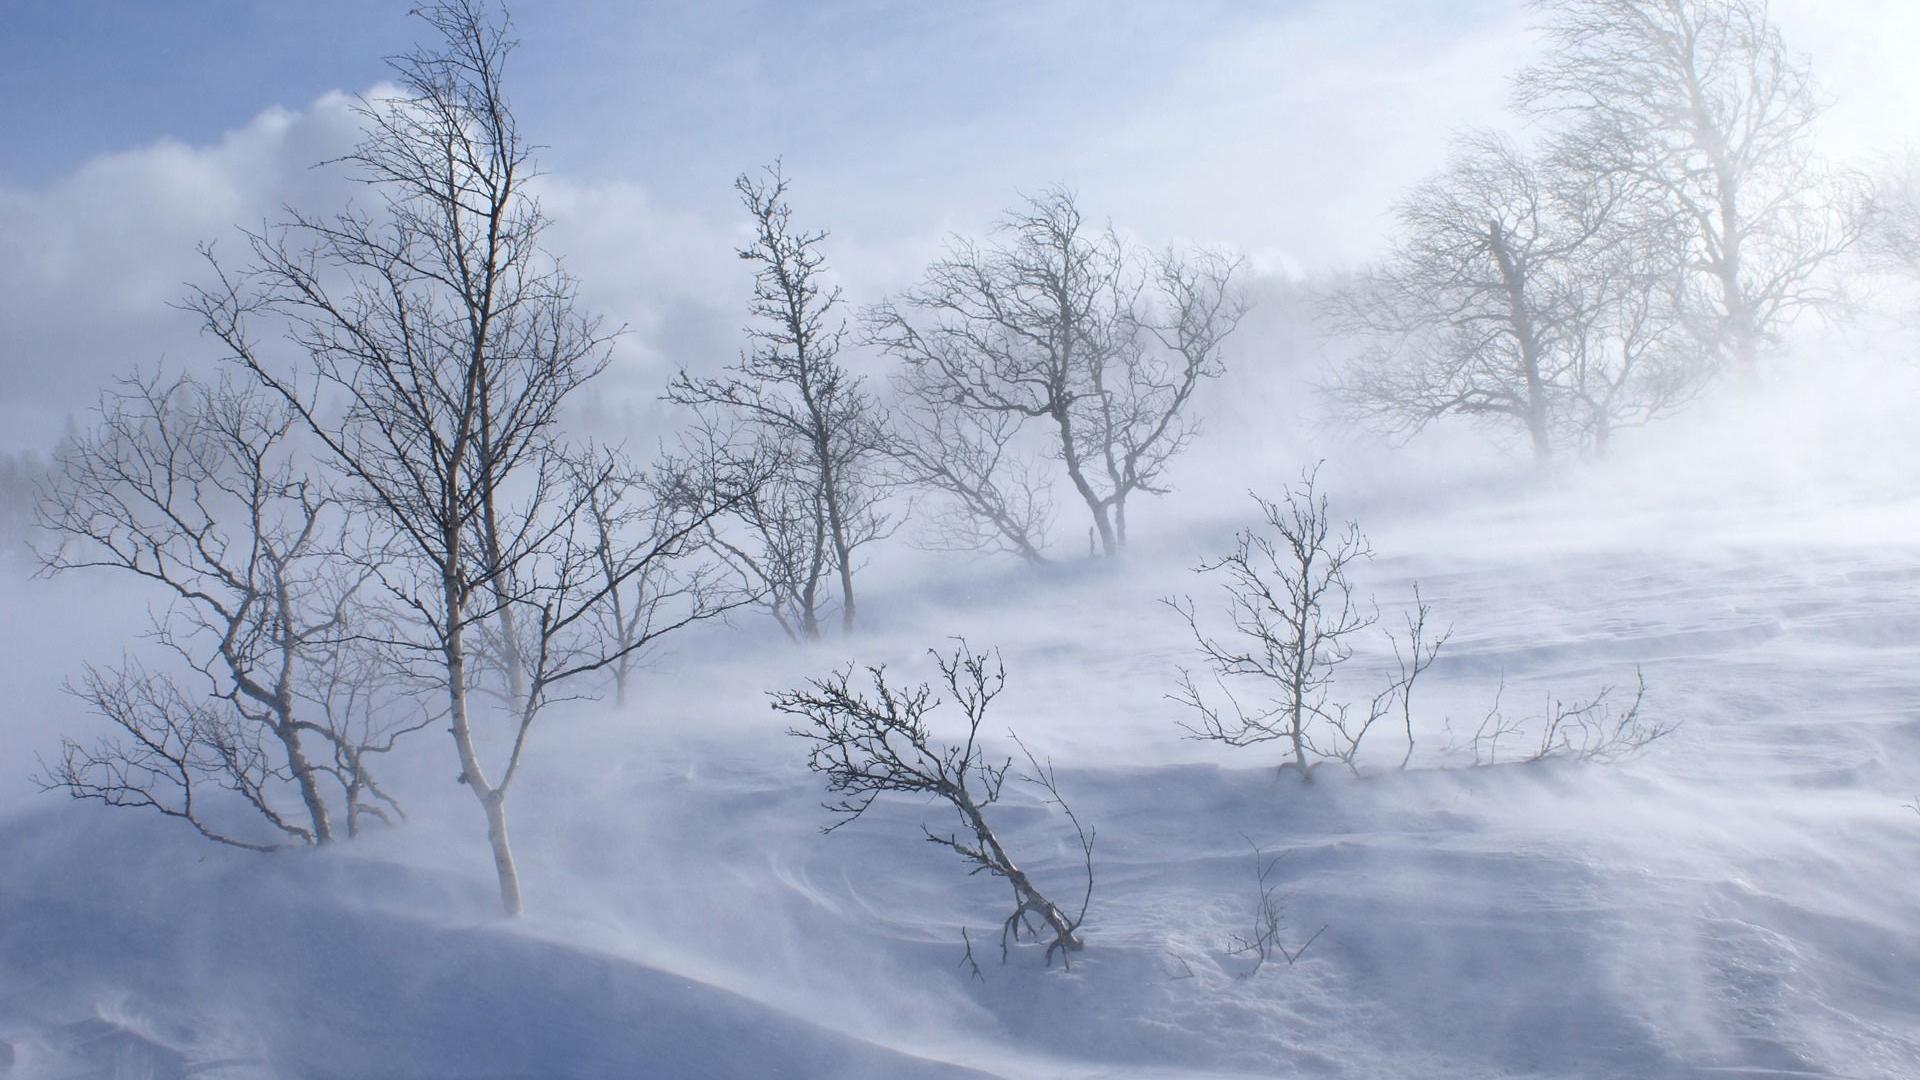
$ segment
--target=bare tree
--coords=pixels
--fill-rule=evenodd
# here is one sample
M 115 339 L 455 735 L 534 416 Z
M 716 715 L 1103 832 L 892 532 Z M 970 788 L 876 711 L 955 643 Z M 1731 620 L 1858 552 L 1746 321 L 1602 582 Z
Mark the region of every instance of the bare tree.
M 1433 632 L 1427 625 L 1432 610 L 1415 584 L 1414 589 L 1414 605 L 1405 615 L 1405 637 L 1388 634 L 1396 664 L 1396 677 L 1389 689 L 1389 701 L 1399 707 L 1406 746 L 1400 765 L 1404 771 L 1410 763 L 1416 746 L 1412 707 L 1414 687 L 1417 681 L 1433 664 L 1452 633 L 1451 626 Z M 1348 744 L 1353 752 L 1345 759 L 1350 769 L 1356 766 L 1353 757 L 1358 751 L 1359 739 L 1351 739 Z M 1381 698 L 1376 694 L 1371 711 L 1377 712 Z
M 516 691 L 504 670 L 476 684 L 496 696 L 513 732 L 513 744 L 493 791 L 504 792 L 520 765 L 528 735 L 547 705 L 587 694 L 584 677 L 607 671 L 618 681 L 630 677 L 633 662 L 674 631 L 721 616 L 751 599 L 747 594 L 717 584 L 715 567 L 694 559 L 702 532 L 744 492 L 723 477 L 699 504 L 659 497 L 618 451 L 605 449 L 565 454 L 566 477 L 545 506 L 534 505 L 538 544 L 510 547 L 515 590 L 506 600 L 517 614 L 512 623 L 521 635 L 506 654 L 522 658 L 525 692 Z M 476 623 L 487 609 L 475 611 Z
M 1170 490 L 1163 477 L 1171 460 L 1187 448 L 1200 431 L 1200 421 L 1188 414 L 1188 406 L 1200 380 L 1221 375 L 1224 342 L 1245 315 L 1246 303 L 1232 283 L 1242 264 L 1240 257 L 1204 250 L 1182 255 L 1169 248 L 1153 257 L 1145 272 L 1147 301 L 1135 304 L 1126 314 L 1126 335 L 1115 363 L 1091 366 L 1089 403 L 1096 421 L 1082 428 L 1089 442 L 1087 457 L 1097 453 L 1101 462 L 1115 542 L 1124 548 L 1127 538 L 1127 508 L 1131 494 L 1164 495 Z
M 838 314 L 842 292 L 824 284 L 826 233 L 801 231 L 793 224 L 785 177 L 777 161 L 758 177 L 742 174 L 734 184 L 754 223 L 754 240 L 737 254 L 757 267 L 750 310 L 758 323 L 747 331 L 754 343 L 723 378 L 696 378 L 682 371 L 669 387 L 668 399 L 703 410 L 716 410 L 751 432 L 763 456 L 784 464 L 764 481 L 772 489 L 740 504 L 750 532 L 758 535 L 761 550 L 754 562 L 768 567 L 765 577 L 783 587 L 768 590 L 792 609 L 792 624 L 803 638 L 818 638 L 824 599 L 819 592 L 829 573 L 838 577 L 842 628 L 852 630 L 857 610 L 854 583 L 857 549 L 890 533 L 890 522 L 880 509 L 875 467 L 883 441 L 881 420 L 861 380 L 838 361 L 846 329 Z
M 1797 314 L 1834 298 L 1819 271 L 1853 241 L 1857 227 L 1846 185 L 1813 158 L 1808 139 L 1822 109 L 1805 60 L 1787 48 L 1764 0 L 1535 0 L 1546 24 L 1548 55 L 1517 80 L 1517 101 L 1533 114 L 1567 118 L 1559 152 L 1589 173 L 1625 176 L 1652 189 L 1687 226 L 1686 264 L 1698 286 L 1689 291 L 1703 343 L 1740 371 L 1750 371 L 1765 345 Z
M 1065 962 L 1085 945 L 1078 933 L 1093 891 L 1093 830 L 1084 827 L 1061 798 L 1050 764 L 1043 765 L 1013 737 L 1031 768 L 1025 779 L 1045 790 L 1047 802 L 1059 806 L 1074 826 L 1085 861 L 1087 888 L 1077 913 L 1071 915 L 1047 898 L 1012 859 L 984 814 L 998 800 L 1013 764 L 1010 758 L 996 764 L 981 745 L 980 730 L 989 706 L 1004 688 L 1005 672 L 998 656 L 972 653 L 963 641 L 950 657 L 934 652 L 945 687 L 965 717 L 966 737 L 958 744 L 937 742 L 927 720 L 942 702 L 925 682 L 908 690 L 889 685 L 882 668 L 870 668 L 872 696 L 853 688 L 851 666 L 800 689 L 773 694 L 772 708 L 805 721 L 788 732 L 809 744 L 809 768 L 825 775 L 835 800 L 824 805 L 837 817 L 828 833 L 860 817 L 883 792 L 914 793 L 946 802 L 960 817 L 963 833 L 942 833 L 923 827 L 927 840 L 950 849 L 982 872 L 1007 880 L 1014 893 L 1015 909 L 1003 923 L 1002 950 L 1023 931 L 1037 939 L 1044 927 L 1048 963 L 1058 950 Z
M 727 498 L 682 502 L 608 569 L 591 509 L 623 469 L 611 460 L 585 465 L 557 434 L 561 407 L 607 363 L 610 332 L 577 305 L 575 281 L 539 246 L 546 219 L 527 188 L 534 166 L 500 81 L 512 44 L 505 19 L 480 0 L 446 0 L 417 9 L 437 39 L 391 61 L 398 88 L 393 96 L 360 103 L 367 137 L 343 162 L 378 196 L 378 209 L 322 218 L 293 211 L 284 226 L 248 235 L 253 265 L 240 276 L 214 265 L 217 280 L 191 303 L 234 361 L 291 407 L 360 512 L 383 528 L 395 562 L 380 572 L 380 585 L 404 615 L 390 643 L 413 678 L 442 695 L 460 773 L 485 815 L 503 908 L 511 915 L 523 906 L 505 808 L 538 716 L 579 679 L 603 670 L 660 635 L 723 611 L 727 604 L 697 593 L 643 636 L 607 639 L 597 621 L 612 596 L 660 565 L 686 556 L 707 520 L 728 508 Z M 282 368 L 254 326 L 263 321 L 280 328 L 304 360 L 305 372 Z M 478 732 L 491 719 L 504 729 L 498 738 Z M 481 757 L 492 746 L 502 747 L 492 768 Z
M 1688 402 L 1706 374 L 1688 320 L 1685 233 L 1674 216 L 1631 177 L 1587 170 L 1590 163 L 1559 154 L 1531 158 L 1500 134 L 1480 133 L 1461 138 L 1448 171 L 1417 188 L 1397 209 L 1403 235 L 1390 258 L 1326 299 L 1332 328 L 1362 336 L 1366 348 L 1334 384 L 1335 395 L 1359 420 L 1404 437 L 1449 414 L 1478 418 L 1523 430 L 1538 461 L 1566 447 L 1603 453 L 1616 431 L 1666 415 Z
M 42 781 L 77 797 L 150 808 L 186 820 L 209 838 L 262 851 L 290 842 L 325 845 L 369 815 L 383 818 L 398 811 L 368 770 L 367 759 L 428 720 L 379 697 L 380 674 L 357 668 L 356 635 L 367 631 L 363 587 L 370 574 L 338 559 L 345 518 L 336 499 L 299 469 L 289 444 L 294 418 L 280 403 L 241 386 L 154 377 L 124 378 L 101 398 L 97 428 L 67 442 L 39 505 L 39 521 L 54 542 L 42 555 L 44 573 L 100 568 L 151 582 L 169 602 L 155 613 L 152 639 L 182 662 L 198 692 L 182 685 L 182 676 L 130 661 L 113 670 L 90 667 L 74 692 L 120 733 L 89 747 L 69 739 Z M 270 826 L 267 839 L 240 839 L 202 792 L 230 792 Z M 313 693 L 318 688 L 351 677 L 363 688 L 350 700 Z
M 1411 696 L 1416 679 L 1431 665 L 1449 632 L 1429 633 L 1427 606 L 1416 598 L 1404 651 L 1396 640 L 1399 675 L 1368 701 L 1363 712 L 1334 697 L 1337 671 L 1352 658 L 1355 637 L 1378 623 L 1377 611 L 1357 599 L 1348 570 L 1373 554 L 1367 540 L 1354 522 L 1337 523 L 1316 484 L 1317 469 L 1309 469 L 1278 503 L 1255 496 L 1269 532 L 1242 530 L 1231 553 L 1195 569 L 1197 573 L 1222 575 L 1231 634 L 1217 637 L 1203 628 L 1191 597 L 1165 600 L 1185 620 L 1226 704 L 1217 704 L 1185 668 L 1173 699 L 1191 708 L 1198 718 L 1182 725 L 1192 737 L 1245 747 L 1279 740 L 1291 756 L 1285 764 L 1309 781 L 1318 759 L 1338 760 L 1355 772 L 1364 737 L 1399 704 L 1404 711 L 1411 755 Z M 1249 711 L 1232 691 L 1228 681 L 1250 681 L 1265 688 L 1265 700 Z
M 722 512 L 708 515 L 698 543 L 732 574 L 731 591 L 767 610 L 789 639 L 797 642 L 818 636 L 819 587 L 826 567 L 824 504 L 800 484 L 780 448 L 752 438 L 737 425 L 722 429 L 712 418 L 702 418 L 681 434 L 677 451 L 662 460 L 658 473 L 675 479 L 661 493 L 663 504 L 697 506 L 712 504 L 716 492 L 734 491 Z M 814 586 L 815 619 L 809 631 L 805 615 L 810 581 Z
M 390 827 L 406 816 L 392 796 L 377 783 L 368 763 L 371 757 L 392 752 L 398 739 L 445 719 L 436 697 L 421 694 L 397 675 L 393 650 L 384 643 L 392 640 L 392 617 L 383 604 L 364 602 L 353 611 L 356 632 L 309 644 L 315 660 L 305 666 L 295 692 L 302 708 L 331 730 L 354 733 L 354 738 L 328 738 L 331 760 L 313 762 L 314 769 L 334 779 L 343 793 L 348 836 L 357 836 L 368 818 Z M 369 561 L 364 546 L 357 560 L 362 567 L 381 558 L 377 550 Z
M 569 464 L 583 522 L 576 522 L 576 541 L 592 551 L 593 580 L 604 598 L 591 611 L 587 636 L 612 657 L 608 668 L 619 707 L 628 704 L 630 686 L 652 644 L 688 611 L 725 610 L 752 602 L 752 595 L 721 581 L 721 565 L 716 561 L 658 557 L 650 549 L 661 540 L 683 530 L 682 522 L 707 523 L 730 499 L 751 497 L 753 489 L 729 490 L 742 484 L 741 473 L 688 474 L 678 460 L 663 457 L 652 474 L 636 469 L 619 451 L 603 448 L 572 456 Z M 696 548 L 704 523 L 685 539 L 684 549 Z
M 1213 253 L 1144 259 L 1113 232 L 1087 228 L 1072 193 L 1055 187 L 1005 214 L 990 246 L 956 238 L 915 289 L 868 312 L 869 335 L 902 362 L 901 384 L 918 412 L 902 436 L 908 473 L 956 498 L 960 509 L 1023 556 L 1036 551 L 1031 473 L 1012 455 L 1014 431 L 1032 421 L 1047 427 L 1046 443 L 1088 511 L 1103 554 L 1116 555 L 1125 543 L 1129 497 L 1166 492 L 1165 469 L 1198 432 L 1188 407 L 1200 380 L 1220 374 L 1222 341 L 1236 326 L 1245 308 L 1232 284 L 1239 260 Z M 932 440 L 955 433 L 966 442 L 949 453 Z M 987 417 L 966 423 L 940 417 L 958 411 Z
M 1525 432 L 1537 460 L 1554 454 L 1557 395 L 1564 356 L 1558 346 L 1558 285 L 1569 259 L 1592 238 L 1598 222 L 1580 215 L 1560 187 L 1506 138 L 1488 132 L 1462 137 L 1447 170 L 1414 190 L 1395 210 L 1402 234 L 1390 258 L 1328 298 L 1327 310 L 1335 329 L 1364 336 L 1369 345 L 1334 387 L 1336 396 L 1359 418 L 1395 435 L 1411 435 L 1442 416 L 1461 415 L 1513 424 Z

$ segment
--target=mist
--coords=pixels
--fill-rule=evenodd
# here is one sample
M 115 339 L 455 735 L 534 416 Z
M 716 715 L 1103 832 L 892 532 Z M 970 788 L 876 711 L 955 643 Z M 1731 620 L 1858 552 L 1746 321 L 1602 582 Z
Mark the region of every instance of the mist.
M 1920 200 L 1904 135 L 1920 105 L 1894 5 L 1622 0 L 1288 8 L 763 6 L 556 11 L 458 0 L 314 18 L 244 15 L 167 24 L 31 7 L 0 177 L 0 663 L 0 1077 L 1492 1077 L 1911 1076 L 1920 1070 L 1920 494 Z M 107 68 L 140 27 L 182 61 L 151 94 Z M 1688 29 L 1702 81 L 1675 91 L 1641 34 Z

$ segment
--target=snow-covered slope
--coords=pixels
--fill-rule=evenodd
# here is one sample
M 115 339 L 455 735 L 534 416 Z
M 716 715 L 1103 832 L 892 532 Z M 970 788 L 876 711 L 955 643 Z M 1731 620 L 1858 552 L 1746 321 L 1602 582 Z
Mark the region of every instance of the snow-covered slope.
M 512 924 L 494 917 L 477 818 L 429 735 L 399 782 L 416 820 L 330 852 L 265 858 L 210 847 L 169 822 L 18 794 L 0 819 L 0 1058 L 14 1076 L 394 1077 L 847 1076 L 1872 1077 L 1920 1076 L 1920 814 L 1920 621 L 1920 500 L 1880 473 L 1812 499 L 1790 484 L 1711 492 L 1681 479 L 1660 485 L 1622 467 L 1521 491 L 1464 490 L 1365 505 L 1380 557 L 1364 583 L 1390 613 L 1415 581 L 1456 633 L 1426 692 L 1412 771 L 1384 741 L 1373 773 L 1302 786 L 1260 751 L 1229 752 L 1183 739 L 1166 692 L 1189 647 L 1160 596 L 1205 590 L 1182 568 L 1216 549 L 1242 514 L 1227 504 L 1136 553 L 1125 573 L 1033 573 L 984 565 L 946 573 L 938 590 L 895 588 L 868 601 L 877 629 L 812 649 L 768 648 L 758 635 L 705 636 L 660 659 L 632 707 L 559 717 L 540 737 L 514 808 L 531 914 Z M 762 694 L 854 659 L 924 678 L 923 649 L 956 634 L 1003 650 L 1010 682 L 994 716 L 1055 762 L 1063 793 L 1099 833 L 1086 951 L 1065 971 L 1025 945 L 999 960 L 1003 891 L 919 836 L 941 808 L 893 799 L 834 835 L 821 835 L 820 788 Z M 1682 728 L 1627 765 L 1449 768 L 1448 734 L 1477 723 L 1502 678 L 1512 709 L 1632 681 L 1636 665 L 1649 683 L 1648 709 Z M 1009 846 L 1046 887 L 1078 898 L 1078 850 L 1058 813 L 1014 785 L 994 812 Z M 28 708 L 5 725 L 7 748 L 51 747 L 48 636 L 72 619 L 39 590 L 49 621 L 6 629 Z M 1250 929 L 1258 899 L 1253 845 L 1272 855 L 1291 948 L 1325 927 L 1297 963 L 1251 967 L 1225 947 Z M 961 965 L 966 927 L 983 979 Z M 1386 659 L 1375 652 L 1355 662 L 1362 682 Z
M 211 851 L 157 822 L 63 815 L 56 822 L 44 812 L 15 818 L 0 835 L 0 909 L 7 913 L 0 953 L 0 1058 L 24 1077 L 573 1077 L 628 1076 L 964 1077 L 979 1074 L 886 1050 L 738 994 L 604 950 L 540 935 L 538 927 L 505 926 L 486 914 L 491 897 L 456 876 L 412 873 L 378 854 L 265 862 L 234 852 Z

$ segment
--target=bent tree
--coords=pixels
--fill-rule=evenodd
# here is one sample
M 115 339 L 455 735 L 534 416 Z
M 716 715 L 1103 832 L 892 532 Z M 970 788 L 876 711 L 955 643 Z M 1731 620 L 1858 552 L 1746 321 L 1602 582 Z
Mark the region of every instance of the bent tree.
M 1015 907 L 1002 923 L 1002 954 L 1024 932 L 1036 940 L 1049 937 L 1044 954 L 1049 964 L 1057 951 L 1070 967 L 1071 954 L 1085 948 L 1080 932 L 1092 896 L 1094 830 L 1085 826 L 1061 797 L 1051 763 L 1042 764 L 1011 731 L 1009 737 L 1028 760 L 1030 771 L 1021 777 L 1044 793 L 1044 802 L 1059 807 L 1075 830 L 1084 865 L 1086 886 L 1077 912 L 1072 913 L 1043 894 L 1029 873 L 1014 861 L 985 811 L 999 801 L 1013 764 L 1011 757 L 996 761 L 987 752 L 979 732 L 990 705 L 1005 687 L 1005 670 L 997 654 L 974 653 L 962 640 L 950 656 L 933 652 L 945 689 L 965 720 L 965 738 L 945 743 L 934 736 L 928 721 L 943 702 L 928 683 L 906 688 L 888 682 L 883 667 L 868 668 L 872 691 L 855 688 L 851 665 L 801 688 L 772 694 L 772 709 L 802 721 L 788 732 L 807 743 L 809 769 L 825 776 L 834 800 L 823 805 L 838 819 L 824 831 L 831 832 L 861 817 L 881 794 L 900 791 L 943 802 L 958 816 L 962 829 L 944 834 L 922 825 L 925 840 L 954 851 L 978 872 L 1001 878 L 1011 886 Z

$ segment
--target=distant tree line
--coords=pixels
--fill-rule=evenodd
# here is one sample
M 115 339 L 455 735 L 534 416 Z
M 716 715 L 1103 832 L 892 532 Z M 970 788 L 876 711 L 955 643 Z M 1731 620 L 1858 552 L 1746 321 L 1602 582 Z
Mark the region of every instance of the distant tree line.
M 1786 45 L 1763 0 L 1534 0 L 1547 42 L 1545 57 L 1515 78 L 1514 105 L 1535 127 L 1525 146 L 1503 132 L 1475 131 L 1459 135 L 1447 167 L 1400 200 L 1391 253 L 1325 298 L 1330 328 L 1360 340 L 1361 352 L 1336 376 L 1332 393 L 1351 418 L 1401 438 L 1447 418 L 1466 417 L 1521 435 L 1541 461 L 1567 450 L 1603 453 L 1617 433 L 1676 411 L 1717 377 L 1748 378 L 1798 315 L 1831 307 L 1838 295 L 1834 262 L 1876 224 L 1861 180 L 1816 158 L 1810 140 L 1823 107 L 1805 60 Z

